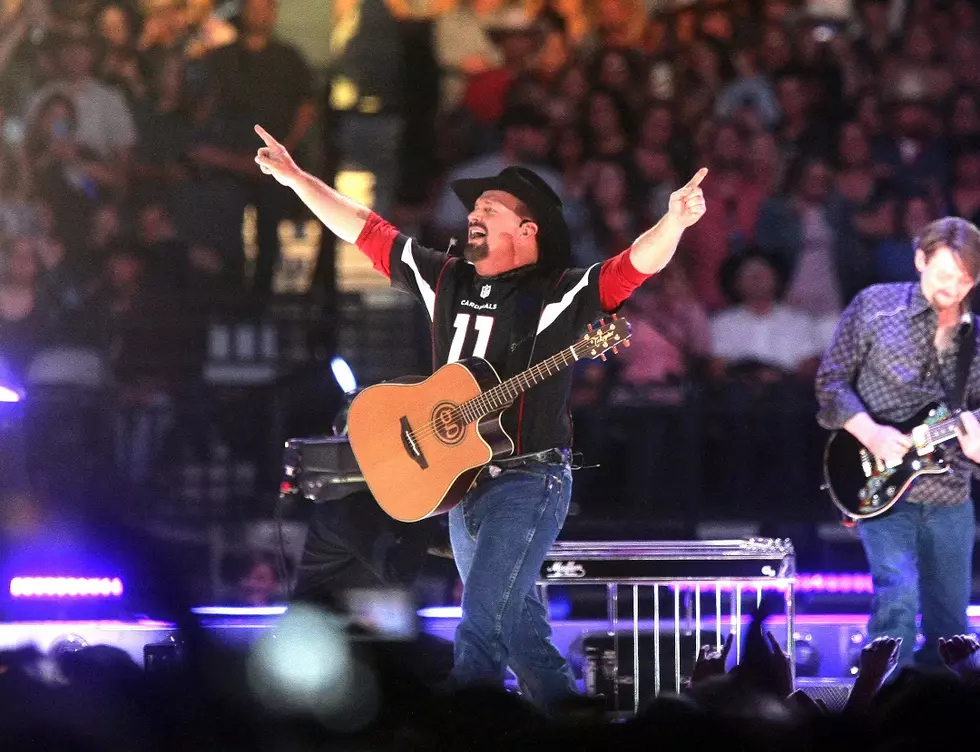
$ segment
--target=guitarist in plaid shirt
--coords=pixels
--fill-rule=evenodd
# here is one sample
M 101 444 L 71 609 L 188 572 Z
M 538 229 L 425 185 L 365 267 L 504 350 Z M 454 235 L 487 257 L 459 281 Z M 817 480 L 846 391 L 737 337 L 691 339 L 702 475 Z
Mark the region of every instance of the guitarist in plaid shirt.
M 846 308 L 817 373 L 818 423 L 827 430 L 847 430 L 875 456 L 888 462 L 900 460 L 912 446 L 911 438 L 890 425 L 908 420 L 931 402 L 945 402 L 955 380 L 957 356 L 964 343 L 979 336 L 968 300 L 980 276 L 980 230 L 965 219 L 947 216 L 926 226 L 916 240 L 915 263 L 921 279 L 916 283 L 876 284 L 860 292 Z M 858 521 L 857 527 L 868 560 L 874 589 L 868 639 L 884 636 L 902 639 L 900 665 L 913 662 L 917 633 L 916 617 L 921 607 L 925 645 L 916 660 L 939 665 L 938 640 L 968 632 L 966 613 L 971 589 L 975 520 L 970 477 L 980 476 L 980 426 L 969 410 L 980 407 L 980 347 L 974 351 L 961 393 L 967 409 L 962 412 L 957 442 L 948 443 L 949 472 L 918 477 L 894 506 L 882 515 Z

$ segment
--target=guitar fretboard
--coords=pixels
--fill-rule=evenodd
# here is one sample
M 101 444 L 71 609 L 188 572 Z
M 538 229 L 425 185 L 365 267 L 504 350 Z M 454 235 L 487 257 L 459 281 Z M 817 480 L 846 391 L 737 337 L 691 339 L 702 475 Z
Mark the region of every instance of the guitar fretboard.
M 928 437 L 931 444 L 938 444 L 948 441 L 956 437 L 956 426 L 958 418 L 954 417 L 930 427 L 928 431 Z M 975 410 L 971 413 L 980 420 L 980 410 Z
M 474 422 L 493 412 L 497 411 L 509 405 L 524 392 L 547 378 L 560 372 L 580 358 L 589 345 L 586 341 L 559 352 L 531 368 L 504 381 L 475 398 L 464 403 L 460 407 L 461 415 L 466 423 Z

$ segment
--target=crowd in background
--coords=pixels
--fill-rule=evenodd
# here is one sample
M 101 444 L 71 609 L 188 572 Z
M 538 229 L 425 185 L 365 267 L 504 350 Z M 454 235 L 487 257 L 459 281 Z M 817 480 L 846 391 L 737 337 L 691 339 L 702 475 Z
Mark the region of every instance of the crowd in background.
M 317 118 L 313 73 L 297 49 L 274 39 L 278 3 L 266 0 L 237 4 L 232 23 L 209 2 L 97 2 L 89 0 L 27 0 L 2 3 L 0 49 L 0 352 L 7 380 L 30 391 L 26 429 L 30 455 L 49 457 L 60 482 L 33 474 L 33 489 L 70 507 L 81 496 L 140 491 L 145 495 L 183 475 L 208 476 L 194 460 L 228 463 L 218 481 L 224 495 L 256 495 L 256 465 L 270 465 L 260 436 L 244 449 L 234 446 L 237 436 L 273 435 L 258 396 L 247 394 L 227 412 L 239 414 L 217 428 L 213 409 L 229 402 L 228 395 L 200 397 L 210 313 L 240 310 L 244 301 L 260 311 L 271 298 L 282 222 L 295 208 L 284 193 L 263 179 L 254 163 L 253 123 L 262 122 L 299 153 Z M 251 357 L 288 363 L 287 342 L 268 338 L 258 325 L 251 335 Z M 255 254 L 247 274 L 243 222 L 249 207 Z M 52 386 L 77 387 L 77 393 L 51 406 Z M 230 343 L 233 326 L 223 329 L 223 350 L 243 350 L 242 338 Z M 248 467 L 228 457 L 237 450 L 250 454 Z M 91 477 L 102 479 L 97 489 L 85 487 Z M 7 477 L 4 491 L 18 484 Z
M 133 315 L 151 298 L 210 299 L 239 295 L 245 287 L 242 222 L 246 206 L 255 206 L 258 256 L 250 283 L 258 296 L 268 296 L 279 246 L 278 228 L 288 209 L 282 191 L 270 190 L 252 161 L 252 122 L 264 121 L 293 147 L 302 142 L 315 118 L 312 73 L 296 49 L 274 41 L 275 2 L 248 2 L 236 26 L 213 15 L 210 3 L 117 3 L 28 1 L 14 6 L 6 17 L 0 67 L 4 140 L 0 166 L 0 232 L 4 245 L 2 321 L 5 358 L 22 371 L 34 353 L 83 318 L 91 331 L 71 333 L 78 337 L 105 330 L 115 318 Z
M 5 0 L 0 6 L 0 351 L 6 371 L 28 378 L 45 348 L 79 343 L 110 363 L 115 416 L 97 441 L 83 435 L 95 423 L 78 417 L 80 443 L 62 449 L 92 459 L 84 441 L 102 447 L 138 492 L 182 478 L 213 479 L 215 471 L 186 463 L 203 453 L 217 462 L 261 444 L 241 437 L 266 431 L 263 395 L 203 396 L 199 387 L 209 311 L 251 300 L 250 316 L 268 309 L 287 225 L 310 216 L 253 163 L 258 122 L 326 180 L 366 170 L 374 177 L 368 195 L 378 211 L 431 247 L 452 249 L 466 218 L 447 186 L 454 177 L 490 174 L 514 162 L 535 166 L 564 199 L 577 263 L 588 265 L 612 256 L 662 215 L 668 194 L 705 165 L 706 217 L 685 234 L 676 258 L 623 307 L 633 326 L 632 347 L 607 362 L 580 363 L 575 386 L 576 449 L 590 468 L 577 475 L 575 513 L 620 518 L 833 516 L 819 489 L 820 433 L 814 421 L 813 374 L 842 309 L 857 291 L 874 282 L 914 280 L 913 238 L 920 227 L 943 214 L 980 218 L 980 43 L 977 8 L 964 0 L 855 0 L 822 17 L 795 0 L 705 0 L 687 5 L 633 0 L 466 0 L 428 5 L 362 0 L 309 11 L 311 24 L 328 11 L 332 52 L 327 66 L 309 64 L 301 43 L 280 38 L 276 0 Z M 260 497 L 278 469 L 267 455 L 241 470 L 223 470 L 222 482 Z M 327 242 L 309 296 L 334 289 L 338 272 Z M 161 333 L 194 314 L 190 340 Z M 251 210 L 255 256 L 247 260 L 243 219 Z M 63 402 L 46 412 L 48 425 L 70 425 Z M 297 402 L 323 389 L 315 380 L 290 392 Z M 155 365 L 126 366 L 128 352 Z M 140 334 L 118 334 L 139 320 Z

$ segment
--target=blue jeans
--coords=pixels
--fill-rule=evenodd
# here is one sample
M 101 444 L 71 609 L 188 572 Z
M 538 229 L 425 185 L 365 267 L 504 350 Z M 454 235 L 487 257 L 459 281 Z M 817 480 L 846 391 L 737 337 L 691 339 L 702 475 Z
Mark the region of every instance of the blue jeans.
M 940 506 L 899 502 L 889 514 L 858 523 L 858 530 L 868 559 L 874 587 L 871 616 L 868 627 L 868 640 L 885 635 L 903 638 L 899 665 L 907 665 L 915 661 L 929 665 L 939 665 L 938 638 L 968 633 L 967 610 L 971 589 L 972 555 L 975 532 L 974 505 L 972 499 L 954 506 Z M 916 619 L 920 606 L 925 643 L 918 655 L 914 655 L 917 633 Z
M 454 666 L 450 678 L 451 687 L 481 682 L 502 685 L 508 665 L 516 672 L 531 700 L 547 711 L 578 691 L 569 664 L 553 644 L 547 611 L 537 595 L 535 584 L 545 557 L 558 535 L 568 512 L 572 481 L 569 466 L 533 462 L 478 484 L 449 515 L 450 536 L 456 564 L 464 585 L 461 619 L 456 629 Z

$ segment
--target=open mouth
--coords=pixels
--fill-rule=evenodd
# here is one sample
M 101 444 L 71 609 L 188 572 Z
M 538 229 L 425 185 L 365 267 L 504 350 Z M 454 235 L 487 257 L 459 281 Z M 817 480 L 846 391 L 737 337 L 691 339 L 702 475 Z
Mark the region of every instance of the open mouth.
M 477 226 L 469 227 L 468 238 L 470 242 L 485 239 L 487 234 L 485 229 Z

